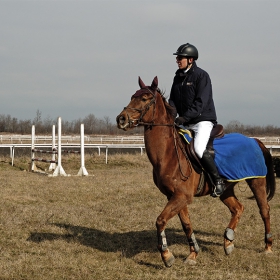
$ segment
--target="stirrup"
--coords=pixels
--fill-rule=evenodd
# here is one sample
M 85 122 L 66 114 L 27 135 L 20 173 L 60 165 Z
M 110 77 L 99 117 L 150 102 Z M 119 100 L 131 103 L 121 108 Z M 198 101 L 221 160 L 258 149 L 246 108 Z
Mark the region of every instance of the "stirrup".
M 216 193 L 216 186 L 213 191 L 210 195 L 211 196 L 214 198 L 219 197 L 221 197 L 219 196 L 223 193 Z
M 218 180 L 217 181 L 215 186 L 214 184 L 214 188 L 212 193 L 211 196 L 215 198 L 216 197 L 220 197 L 223 193 L 225 189 L 225 185 L 222 179 L 220 179 Z M 219 186 L 220 191 L 218 192 L 217 193 L 217 188 L 218 184 Z

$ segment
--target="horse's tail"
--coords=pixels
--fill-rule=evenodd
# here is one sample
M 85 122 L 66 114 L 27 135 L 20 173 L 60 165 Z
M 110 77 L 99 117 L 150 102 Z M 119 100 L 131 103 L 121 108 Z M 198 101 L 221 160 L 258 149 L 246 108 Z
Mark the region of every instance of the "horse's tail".
M 270 201 L 274 196 L 276 188 L 276 185 L 274 173 L 273 160 L 271 154 L 267 148 L 265 146 L 259 139 L 255 138 L 263 153 L 265 161 L 267 167 L 266 184 L 267 200 Z

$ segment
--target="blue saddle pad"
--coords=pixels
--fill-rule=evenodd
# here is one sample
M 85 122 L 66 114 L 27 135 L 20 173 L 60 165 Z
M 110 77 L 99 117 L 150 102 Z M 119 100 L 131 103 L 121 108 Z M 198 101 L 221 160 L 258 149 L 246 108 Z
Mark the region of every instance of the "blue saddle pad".
M 240 181 L 246 179 L 252 178 L 265 177 L 267 173 L 267 169 L 262 151 L 255 139 L 247 137 L 241 134 L 237 133 L 231 133 L 229 134 L 225 134 L 223 137 L 214 139 L 213 146 L 215 153 L 215 157 L 214 159 L 219 172 L 221 176 L 227 179 L 227 181 Z M 191 140 L 188 133 L 184 133 L 184 137 L 189 143 Z
M 224 137 L 215 139 L 213 145 L 215 152 L 215 162 L 217 166 L 219 173 L 230 181 L 237 181 L 250 178 L 265 177 L 267 173 L 267 169 L 262 151 L 255 139 L 247 137 L 241 134 L 237 133 L 233 133 L 227 134 Z

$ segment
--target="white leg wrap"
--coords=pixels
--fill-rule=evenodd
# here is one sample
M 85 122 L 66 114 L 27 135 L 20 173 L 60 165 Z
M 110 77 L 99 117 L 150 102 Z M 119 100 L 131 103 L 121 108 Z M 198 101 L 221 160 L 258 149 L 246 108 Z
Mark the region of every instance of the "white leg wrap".
M 228 228 L 226 228 L 224 236 L 227 240 L 232 241 L 234 240 L 234 231 L 232 229 Z
M 268 234 L 266 234 L 265 237 L 265 241 L 268 241 L 266 240 L 272 237 L 272 234 L 270 233 Z
M 189 245 L 194 247 L 195 252 L 198 253 L 200 249 L 195 237 L 194 233 L 193 232 L 191 236 L 188 240 Z
M 164 229 L 160 234 L 159 241 L 159 243 L 161 246 L 162 251 L 166 251 L 167 249 L 167 242 L 166 237 Z

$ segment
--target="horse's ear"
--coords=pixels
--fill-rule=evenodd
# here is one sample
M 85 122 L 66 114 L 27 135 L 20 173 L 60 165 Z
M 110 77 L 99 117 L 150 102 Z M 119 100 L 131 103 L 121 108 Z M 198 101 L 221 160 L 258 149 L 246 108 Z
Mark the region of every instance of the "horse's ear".
M 157 75 L 153 80 L 151 86 L 152 89 L 155 90 L 158 88 L 158 80 Z
M 138 82 L 141 89 L 146 88 L 146 86 L 142 80 L 141 81 L 140 75 L 138 81 Z

